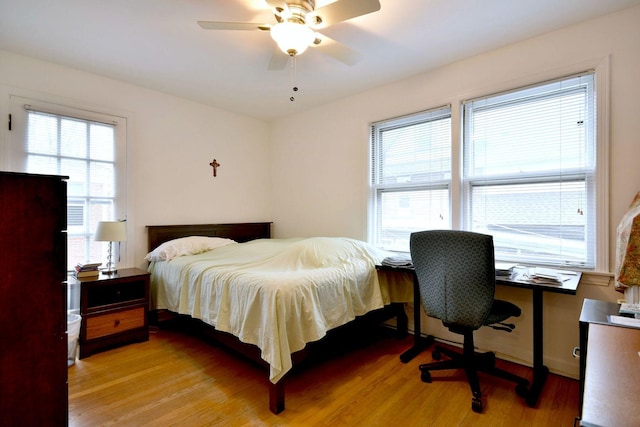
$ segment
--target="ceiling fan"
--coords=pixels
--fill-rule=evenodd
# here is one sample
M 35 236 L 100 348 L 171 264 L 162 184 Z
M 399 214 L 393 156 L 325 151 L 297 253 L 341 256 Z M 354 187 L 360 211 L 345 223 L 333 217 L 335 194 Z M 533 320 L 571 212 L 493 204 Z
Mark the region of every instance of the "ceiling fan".
M 200 27 L 207 30 L 248 30 L 269 31 L 280 50 L 289 56 L 282 55 L 278 52 L 274 53 L 268 68 L 272 70 L 282 69 L 286 65 L 287 59 L 301 54 L 310 46 L 348 65 L 354 65 L 359 59 L 358 52 L 316 31 L 334 24 L 373 12 L 378 11 L 380 6 L 379 0 L 338 0 L 315 9 L 315 0 L 264 0 L 272 9 L 276 20 L 276 24 L 211 21 L 197 21 Z

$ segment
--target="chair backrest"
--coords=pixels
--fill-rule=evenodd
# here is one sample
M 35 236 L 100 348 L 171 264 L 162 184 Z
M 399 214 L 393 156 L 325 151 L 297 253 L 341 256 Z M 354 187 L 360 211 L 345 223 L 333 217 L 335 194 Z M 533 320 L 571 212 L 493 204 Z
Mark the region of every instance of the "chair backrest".
M 432 230 L 412 233 L 410 237 L 410 250 L 419 285 L 422 302 L 427 315 L 441 319 L 444 323 L 477 329 L 482 326 L 491 309 L 495 292 L 495 262 L 492 236 L 467 231 L 447 230 Z

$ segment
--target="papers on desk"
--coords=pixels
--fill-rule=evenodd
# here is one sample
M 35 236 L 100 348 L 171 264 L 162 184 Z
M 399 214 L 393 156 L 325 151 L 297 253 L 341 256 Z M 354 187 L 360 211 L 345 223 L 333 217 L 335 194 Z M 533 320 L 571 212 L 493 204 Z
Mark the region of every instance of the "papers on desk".
M 395 267 L 413 267 L 412 261 L 410 257 L 401 255 L 393 256 L 384 258 L 380 265 L 386 266 Z
M 556 270 L 545 268 L 541 268 L 537 267 L 532 269 L 531 269 L 529 277 L 533 283 L 542 284 L 561 285 L 562 281 L 561 277 Z
M 534 283 L 540 284 L 555 285 L 563 285 L 561 284 L 571 278 L 567 276 L 577 275 L 574 271 L 557 270 L 546 268 L 536 267 L 531 269 L 529 276 L 529 280 Z
M 495 267 L 495 272 L 496 276 L 510 276 L 513 272 L 513 270 L 516 266 L 516 264 L 507 263 L 501 262 L 496 262 Z

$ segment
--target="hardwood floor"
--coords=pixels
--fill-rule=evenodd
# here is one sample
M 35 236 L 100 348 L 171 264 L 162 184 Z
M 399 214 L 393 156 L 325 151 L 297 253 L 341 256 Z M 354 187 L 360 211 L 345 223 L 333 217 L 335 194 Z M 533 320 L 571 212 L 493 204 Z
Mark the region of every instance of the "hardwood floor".
M 462 371 L 434 373 L 432 384 L 421 383 L 418 365 L 431 360 L 431 351 L 426 351 L 407 364 L 399 362 L 399 354 L 411 345 L 411 337 L 400 339 L 383 331 L 375 342 L 365 340 L 346 353 L 332 355 L 326 361 L 317 361 L 309 368 L 303 366 L 289 377 L 286 388 L 286 410 L 277 416 L 268 411 L 267 374 L 266 370 L 204 340 L 171 330 L 162 329 L 152 334 L 148 342 L 134 344 L 100 353 L 79 361 L 69 369 L 69 425 L 73 427 L 86 426 L 330 426 L 494 426 L 572 426 L 578 405 L 578 381 L 550 374 L 537 408 L 530 408 L 517 396 L 511 383 L 481 375 L 484 401 L 483 414 L 472 413 L 470 391 Z M 499 365 L 530 378 L 532 369 L 500 361 Z

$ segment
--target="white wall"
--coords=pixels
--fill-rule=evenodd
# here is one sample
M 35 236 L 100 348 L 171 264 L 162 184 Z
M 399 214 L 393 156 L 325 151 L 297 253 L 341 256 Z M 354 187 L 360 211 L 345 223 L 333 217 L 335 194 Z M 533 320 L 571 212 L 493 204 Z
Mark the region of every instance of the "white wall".
M 626 208 L 640 187 L 640 124 L 636 103 L 640 93 L 637 77 L 640 66 L 640 6 L 625 11 L 537 37 L 372 90 L 276 122 L 273 127 L 272 169 L 273 173 L 273 215 L 278 237 L 321 235 L 342 235 L 366 240 L 369 123 L 446 104 L 453 105 L 453 121 L 458 120 L 461 100 L 537 82 L 594 67 L 608 74 L 610 85 L 610 134 L 609 245 L 611 270 L 615 251 L 615 229 Z M 576 377 L 579 362 L 571 357 L 571 349 L 578 344 L 578 319 L 583 297 L 613 300 L 621 296 L 610 286 L 581 285 L 577 296 L 545 294 L 545 361 L 551 370 Z M 492 330 L 480 332 L 476 344 L 501 351 L 508 357 L 529 364 L 531 360 L 531 294 L 527 290 L 498 288 L 498 296 L 519 303 L 524 313 L 517 321 L 517 331 L 509 335 Z M 450 337 L 436 322 L 424 320 L 423 331 Z
M 126 265 L 147 268 L 143 259 L 146 253 L 146 225 L 185 223 L 205 223 L 271 220 L 271 203 L 269 178 L 270 174 L 268 134 L 270 129 L 266 123 L 183 99 L 69 68 L 6 52 L 0 50 L 0 117 L 7 118 L 8 95 L 17 95 L 115 114 L 127 117 L 127 162 L 128 166 L 127 205 L 129 239 Z M 0 130 L 0 169 L 4 169 L 4 150 L 9 140 L 9 134 L 3 118 Z M 212 178 L 212 168 L 208 165 L 214 158 L 221 164 L 216 178 Z
M 636 106 L 640 91 L 636 78 L 640 63 L 640 11 L 639 7 L 500 49 L 278 121 L 271 125 L 239 115 L 84 72 L 0 51 L 0 117 L 6 117 L 9 93 L 124 115 L 128 118 L 128 219 L 130 238 L 127 264 L 143 267 L 146 250 L 145 224 L 250 221 L 274 221 L 275 237 L 337 235 L 366 239 L 369 122 L 452 103 L 455 121 L 460 100 L 550 78 L 609 62 L 610 98 L 610 256 L 613 260 L 615 227 L 632 198 L 640 188 L 640 169 L 636 164 L 640 156 L 640 123 Z M 613 300 L 619 296 L 611 287 L 582 285 L 577 296 L 545 294 L 545 362 L 554 371 L 577 377 L 578 362 L 570 357 L 571 349 L 578 344 L 578 317 L 583 297 Z M 482 330 L 476 343 L 528 364 L 531 360 L 531 294 L 526 290 L 498 288 L 498 296 L 516 302 L 523 310 L 516 332 L 509 334 Z M 438 322 L 424 320 L 424 331 L 446 336 Z M 208 164 L 215 157 L 222 165 L 215 180 Z M 3 124 L 0 128 L 0 143 L 6 144 L 10 136 Z

